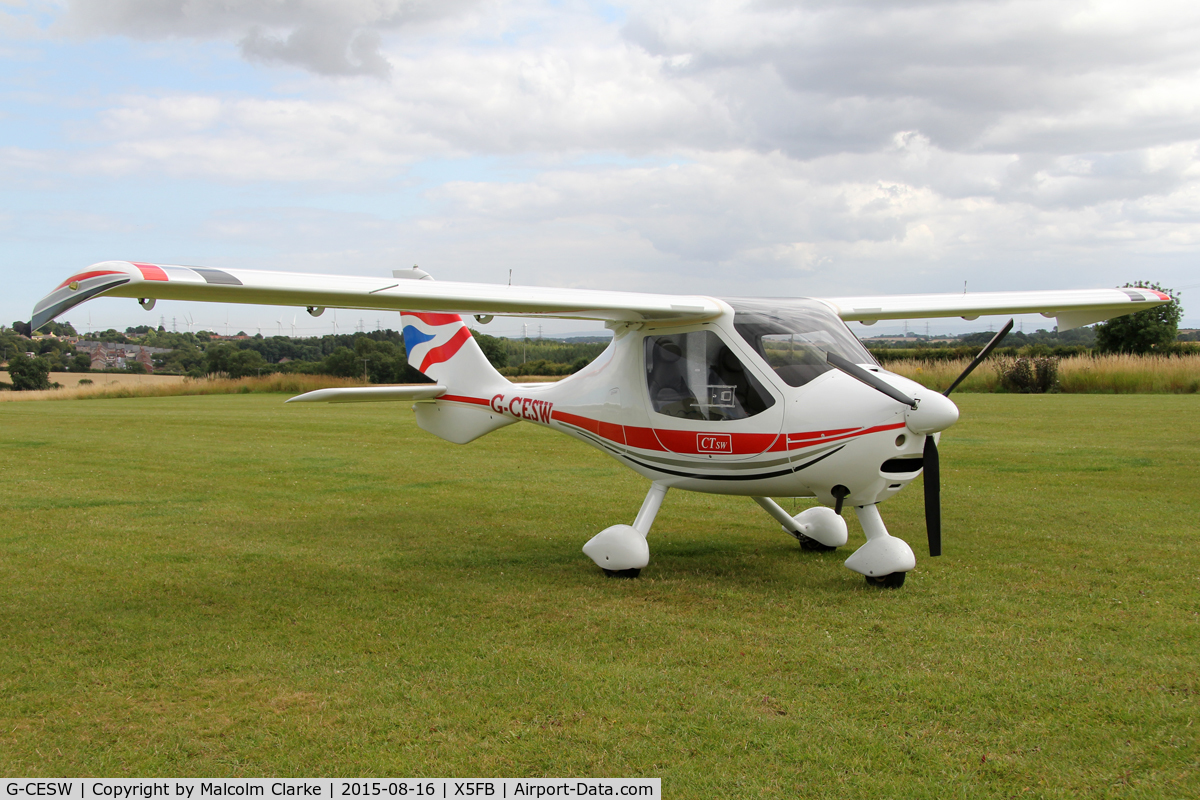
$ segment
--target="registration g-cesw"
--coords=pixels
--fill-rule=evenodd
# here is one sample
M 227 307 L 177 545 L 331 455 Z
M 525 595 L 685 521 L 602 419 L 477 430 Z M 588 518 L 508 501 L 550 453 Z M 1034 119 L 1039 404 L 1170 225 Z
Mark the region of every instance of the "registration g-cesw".
M 8 782 L 5 787 L 9 796 L 23 795 L 28 796 L 55 796 L 70 795 L 72 785 L 68 782 L 44 782 Z

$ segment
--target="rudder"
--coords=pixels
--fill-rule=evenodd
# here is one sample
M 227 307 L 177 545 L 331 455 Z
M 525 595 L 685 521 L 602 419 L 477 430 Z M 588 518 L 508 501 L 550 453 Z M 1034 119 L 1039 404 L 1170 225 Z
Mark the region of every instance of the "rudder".
M 419 428 L 450 442 L 463 444 L 516 421 L 492 410 L 486 401 L 495 394 L 507 392 L 511 384 L 492 366 L 459 315 L 433 312 L 401 312 L 402 330 L 409 363 L 439 384 L 446 387 L 447 393 L 437 400 L 417 403 L 414 407 Z

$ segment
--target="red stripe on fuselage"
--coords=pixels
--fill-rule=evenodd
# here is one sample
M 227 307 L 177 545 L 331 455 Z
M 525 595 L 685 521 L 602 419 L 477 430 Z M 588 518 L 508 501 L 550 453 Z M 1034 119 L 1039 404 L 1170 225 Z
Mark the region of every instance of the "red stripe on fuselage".
M 665 450 L 670 452 L 691 454 L 712 453 L 710 450 L 700 451 L 697 442 L 697 434 L 702 432 L 691 430 L 654 429 L 652 431 Z M 731 449 L 725 454 L 740 455 L 752 455 L 768 451 L 778 438 L 782 438 L 777 434 L 745 433 L 731 433 Z M 704 431 L 704 435 L 722 431 Z
M 447 394 L 434 399 L 442 400 L 488 406 L 490 402 L 484 399 L 464 396 L 452 395 Z
M 834 436 L 838 436 L 858 431 L 862 428 L 851 428 L 847 429 L 839 429 L 801 433 L 788 434 L 788 442 L 794 442 L 821 440 Z
M 78 274 L 67 279 L 56 287 L 56 291 L 68 285 L 73 282 L 86 280 L 90 278 L 106 275 L 123 275 L 126 273 L 116 270 L 97 270 Z
M 442 345 L 431 349 L 418 369 L 423 372 L 428 368 L 438 363 L 447 361 L 454 356 L 471 336 L 470 331 L 464 326 L 459 329 L 449 341 Z
M 708 434 L 714 431 L 685 431 L 629 426 L 606 422 L 558 410 L 552 410 L 551 420 L 576 427 L 604 439 L 638 449 L 687 454 L 709 454 L 699 450 L 696 442 L 697 434 Z M 904 428 L 904 422 L 866 428 L 805 432 L 784 435 L 752 433 L 730 433 L 733 443 L 732 455 L 752 455 L 764 452 L 801 449 L 812 445 Z M 436 399 L 487 406 L 491 405 L 487 399 L 455 395 L 445 395 Z M 669 450 L 664 444 L 672 445 Z
M 164 281 L 168 281 L 169 279 L 166 273 L 158 266 L 153 264 L 134 262 L 129 262 L 141 271 L 145 280 Z
M 904 421 L 887 425 L 882 425 L 864 429 L 846 429 L 799 434 L 789 434 L 789 449 L 794 449 L 793 444 L 797 447 L 805 447 L 815 444 L 852 438 L 864 435 L 897 429 L 905 427 Z
M 607 423 L 554 409 L 552 413 L 553 420 L 577 427 L 608 440 L 638 449 L 687 454 L 707 454 L 709 451 L 699 451 L 696 435 L 714 433 L 710 431 L 656 429 Z M 817 444 L 902 428 L 905 422 L 860 429 L 841 429 L 790 434 L 730 433 L 732 444 L 731 455 L 751 455 L 766 452 L 800 449 Z

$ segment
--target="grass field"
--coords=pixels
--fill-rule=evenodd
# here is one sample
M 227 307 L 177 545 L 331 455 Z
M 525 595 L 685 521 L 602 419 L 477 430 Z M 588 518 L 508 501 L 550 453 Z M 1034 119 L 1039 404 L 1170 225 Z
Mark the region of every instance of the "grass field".
M 164 397 L 219 394 L 284 393 L 292 395 L 323 388 L 357 386 L 365 385 L 362 380 L 322 375 L 291 374 L 277 373 L 233 379 L 214 376 L 194 379 L 182 376 L 105 373 L 51 373 L 51 379 L 61 387 L 44 390 L 0 392 L 0 403 L 58 400 L 62 401 L 99 399 Z M 80 380 L 92 380 L 91 384 L 80 385 Z
M 3 529 L 0 538 L 0 772 L 9 775 L 661 776 L 667 797 L 1078 797 L 1179 798 L 1200 796 L 1200 497 L 1195 477 L 1200 441 L 1200 399 L 1194 395 L 960 395 L 963 418 L 942 440 L 946 543 L 942 559 L 926 559 L 919 485 L 881 507 L 891 531 L 913 543 L 919 566 L 900 591 L 873 590 L 840 563 L 863 539 L 851 514 L 851 545 L 831 554 L 804 553 L 750 500 L 671 492 L 651 534 L 652 562 L 638 581 L 606 580 L 579 548 L 607 524 L 632 521 L 646 484 L 597 452 L 533 426 L 511 426 L 463 448 L 420 434 L 403 404 L 284 407 L 284 396 L 251 394 L 0 405 Z

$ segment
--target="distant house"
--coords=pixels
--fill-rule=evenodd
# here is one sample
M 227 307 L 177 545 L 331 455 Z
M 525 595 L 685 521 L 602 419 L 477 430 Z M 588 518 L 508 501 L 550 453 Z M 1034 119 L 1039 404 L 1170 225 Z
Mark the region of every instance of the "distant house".
M 143 364 L 148 374 L 153 372 L 153 355 L 161 353 L 170 353 L 170 349 L 118 343 L 78 342 L 77 350 L 88 353 L 91 358 L 91 370 L 126 369 L 132 361 Z

